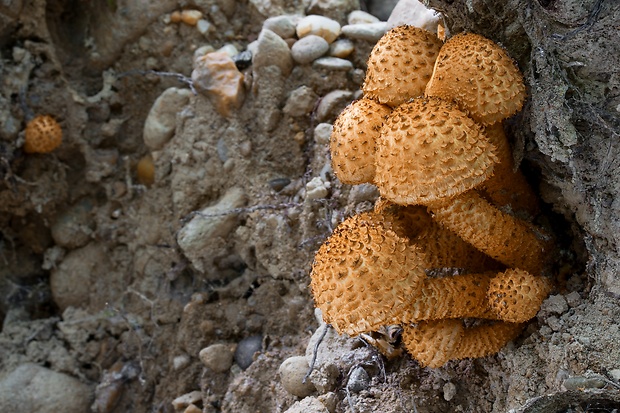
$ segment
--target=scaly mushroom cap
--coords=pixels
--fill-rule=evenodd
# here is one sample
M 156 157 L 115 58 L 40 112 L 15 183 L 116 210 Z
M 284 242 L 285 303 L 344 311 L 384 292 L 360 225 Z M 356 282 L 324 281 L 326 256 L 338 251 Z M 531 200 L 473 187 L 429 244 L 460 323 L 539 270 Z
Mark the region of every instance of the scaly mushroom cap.
M 471 33 L 462 33 L 451 38 L 443 46 L 436 60 L 432 77 L 426 88 L 426 95 L 439 97 L 457 102 L 461 108 L 469 113 L 472 118 L 483 124 L 490 124 L 504 119 L 519 111 L 522 107 L 525 97 L 525 88 L 522 75 L 512 59 L 507 55 L 506 51 L 494 42 L 479 35 Z
M 352 103 L 343 110 L 335 121 L 330 140 L 330 148 L 332 160 L 332 167 L 337 177 L 345 184 L 359 184 L 373 181 L 375 173 L 374 159 L 375 155 L 376 140 L 378 139 L 380 130 L 386 118 L 392 110 L 388 107 L 372 100 L 363 98 Z
M 27 124 L 25 132 L 25 142 L 23 148 L 26 153 L 49 153 L 58 147 L 62 141 L 62 130 L 58 122 L 52 117 L 48 115 L 41 115 L 34 118 Z
M 375 182 L 382 196 L 398 204 L 419 204 L 426 205 L 431 202 L 452 197 L 464 192 L 478 185 L 489 177 L 497 160 L 494 146 L 487 141 L 480 126 L 454 105 L 438 98 L 417 98 L 396 108 L 388 117 L 381 131 L 381 135 L 377 143 Z
M 427 83 L 431 77 L 435 60 L 442 45 L 437 36 L 426 30 L 411 26 L 396 26 L 387 32 L 374 47 L 368 59 L 366 76 L 363 88 L 365 96 L 393 107 L 423 94 Z
M 524 322 L 534 317 L 539 310 L 542 303 L 549 293 L 550 288 L 549 283 L 546 279 L 539 276 L 534 276 L 522 270 L 516 269 L 511 269 L 499 274 L 491 280 L 488 292 L 489 303 L 492 309 L 501 320 L 517 323 Z
M 415 246 L 411 246 L 408 239 L 400 237 L 390 228 L 391 224 L 381 219 L 379 215 L 372 213 L 363 213 L 349 218 L 341 223 L 316 254 L 311 273 L 311 286 L 316 305 L 322 312 L 325 322 L 330 324 L 340 333 L 346 333 L 352 336 L 365 332 L 373 331 L 384 325 L 401 323 L 404 310 L 418 289 L 424 277 L 423 256 Z

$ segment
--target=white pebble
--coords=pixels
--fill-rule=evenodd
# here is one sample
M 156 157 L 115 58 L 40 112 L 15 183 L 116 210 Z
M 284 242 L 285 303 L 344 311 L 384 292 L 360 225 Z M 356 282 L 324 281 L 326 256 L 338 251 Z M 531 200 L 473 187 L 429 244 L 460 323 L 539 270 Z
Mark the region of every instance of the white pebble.
M 324 57 L 314 60 L 313 67 L 321 69 L 334 70 L 338 70 L 347 71 L 353 69 L 353 64 L 348 60 L 335 57 Z
M 231 58 L 239 53 L 239 51 L 233 44 L 229 43 L 227 43 L 219 49 L 218 48 L 217 52 L 221 52 L 226 54 Z
M 328 194 L 331 183 L 328 181 L 324 181 L 319 177 L 315 177 L 305 185 L 306 192 L 306 199 L 310 200 L 319 199 L 325 198 Z
M 189 365 L 190 359 L 187 355 L 178 355 L 180 356 L 175 356 L 173 359 L 173 369 L 176 370 L 180 370 L 184 368 L 188 365 Z
M 202 400 L 202 396 L 200 391 L 196 390 L 178 397 L 174 399 L 171 403 L 173 407 L 177 411 L 190 405 L 198 402 Z
M 451 401 L 454 397 L 456 394 L 456 386 L 451 382 L 447 382 L 443 387 L 444 399 L 447 401 Z
M 259 35 L 255 50 L 252 59 L 253 69 L 257 70 L 262 67 L 266 67 L 274 65 L 278 67 L 285 76 L 289 74 L 293 66 L 293 62 L 288 44 L 282 38 L 272 31 L 264 28 Z
M 437 33 L 437 28 L 440 16 L 435 10 L 426 8 L 426 6 L 417 0 L 400 0 L 394 8 L 387 22 L 388 26 L 388 29 L 401 25 L 409 25 L 425 29 L 433 33 Z
M 279 373 L 282 385 L 292 395 L 302 398 L 309 396 L 316 390 L 315 387 L 309 379 L 303 384 L 303 379 L 308 371 L 309 365 L 307 357 L 303 356 L 294 356 L 285 360 L 279 367 Z
M 321 145 L 325 145 L 329 144 L 331 134 L 333 129 L 333 125 L 329 123 L 319 123 L 314 130 L 314 139 L 317 144 Z
M 277 16 L 271 17 L 265 20 L 263 24 L 263 28 L 267 29 L 272 31 L 283 39 L 291 38 L 295 36 L 296 30 L 295 25 L 292 19 L 289 16 L 283 15 L 281 16 Z
M 328 43 L 332 43 L 337 38 L 340 33 L 341 28 L 340 24 L 336 21 L 323 16 L 315 15 L 310 15 L 303 18 L 297 23 L 296 30 L 297 35 L 300 39 L 310 35 L 316 35 L 325 39 Z
M 354 44 L 351 40 L 347 39 L 340 39 L 333 42 L 330 46 L 329 55 L 335 57 L 341 58 L 345 58 L 349 56 L 355 49 Z
M 213 30 L 214 30 L 214 26 L 208 21 L 204 19 L 200 19 L 197 23 L 196 27 L 198 31 L 202 34 L 206 36 L 207 35 Z
M 378 23 L 359 24 L 347 25 L 342 27 L 342 34 L 350 38 L 374 42 L 378 41 L 383 35 L 387 30 L 387 22 L 380 22 Z
M 231 368 L 233 361 L 233 354 L 229 346 L 225 344 L 214 344 L 202 349 L 199 353 L 199 358 L 206 367 L 217 373 L 223 373 L 227 371 Z
M 143 139 L 146 146 L 153 150 L 161 149 L 173 136 L 176 128 L 176 114 L 187 104 L 192 93 L 189 89 L 181 89 L 172 87 L 165 90 L 156 100 L 150 110 L 145 122 L 143 133 Z
M 291 49 L 291 53 L 294 61 L 300 64 L 305 64 L 309 63 L 325 54 L 329 49 L 329 43 L 323 38 L 316 35 L 309 35 L 295 42 Z
M 353 10 L 347 17 L 347 22 L 350 26 L 352 24 L 356 24 L 377 23 L 381 20 L 371 14 L 361 10 Z

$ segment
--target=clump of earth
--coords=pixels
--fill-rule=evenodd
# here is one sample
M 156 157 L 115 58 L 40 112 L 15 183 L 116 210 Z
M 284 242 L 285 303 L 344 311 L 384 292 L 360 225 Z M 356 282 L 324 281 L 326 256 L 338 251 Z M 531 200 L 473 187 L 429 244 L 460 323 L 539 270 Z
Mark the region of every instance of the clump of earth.
M 430 1 L 450 35 L 469 29 L 503 44 L 525 74 L 529 97 L 523 111 L 508 122 L 515 159 L 545 204 L 545 224 L 555 230 L 559 245 L 555 288 L 525 332 L 494 356 L 450 362 L 439 369 L 422 368 L 406 354 L 388 360 L 364 339 L 339 336 L 316 316 L 308 284 L 313 254 L 341 220 L 357 212 L 371 209 L 379 194 L 373 185 L 343 186 L 332 173 L 328 147 L 332 122 L 343 108 L 360 95 L 368 54 L 389 23 L 421 16 L 392 11 L 395 2 L 339 0 L 160 1 L 149 4 L 133 1 L 82 2 L 13 0 L 0 5 L 0 389 L 0 410 L 43 412 L 419 412 L 510 412 L 612 411 L 620 406 L 619 252 L 618 185 L 620 82 L 613 56 L 618 56 L 620 6 L 606 1 L 544 1 L 506 0 L 498 3 Z M 35 115 L 52 115 L 64 129 L 62 146 L 48 154 L 27 154 L 23 150 L 25 124 Z M 299 36 L 300 28 L 320 29 L 320 36 Z M 411 0 L 398 5 L 412 10 Z

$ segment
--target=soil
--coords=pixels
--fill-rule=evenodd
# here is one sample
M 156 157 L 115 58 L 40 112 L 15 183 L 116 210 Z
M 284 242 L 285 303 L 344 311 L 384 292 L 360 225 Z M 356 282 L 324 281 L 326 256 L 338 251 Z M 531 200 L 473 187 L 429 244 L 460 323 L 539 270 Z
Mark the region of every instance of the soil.
M 304 400 L 289 393 L 280 382 L 279 367 L 288 357 L 314 353 L 314 344 L 325 328 L 316 320 L 308 283 L 313 255 L 337 223 L 350 214 L 371 208 L 378 194 L 372 186 L 344 186 L 331 174 L 327 142 L 316 127 L 331 122 L 359 89 L 371 43 L 358 40 L 351 60 L 358 71 L 328 71 L 309 64 L 295 66 L 288 76 L 274 66 L 243 68 L 245 93 L 242 105 L 226 116 L 205 94 L 192 94 L 174 117 L 174 135 L 161 149 L 151 150 L 143 141 L 144 124 L 156 99 L 169 87 L 188 88 L 194 52 L 202 46 L 235 45 L 240 52 L 259 35 L 265 17 L 289 13 L 304 14 L 308 7 L 344 1 L 111 1 L 13 0 L 0 5 L 0 368 L 0 383 L 25 363 L 34 363 L 86 383 L 85 401 L 99 412 L 183 412 L 190 403 L 173 400 L 197 390 L 194 405 L 202 412 L 282 412 L 286 411 L 375 412 L 508 412 L 611 411 L 620 406 L 620 306 L 620 186 L 619 182 L 620 80 L 618 73 L 620 6 L 613 1 L 521 0 L 456 2 L 431 0 L 429 4 L 444 13 L 449 32 L 475 31 L 503 44 L 525 73 L 529 97 L 525 109 L 508 122 L 516 159 L 545 204 L 544 224 L 555 231 L 560 249 L 555 267 L 556 288 L 523 334 L 494 357 L 451 362 L 439 369 L 422 368 L 406 354 L 389 360 L 359 339 L 340 337 L 330 330 L 319 347 L 313 380 L 316 390 Z M 22 149 L 25 125 L 32 115 L 50 114 L 63 126 L 63 144 L 51 154 L 26 154 Z M 205 365 L 198 354 L 212 344 L 224 344 L 234 355 L 234 363 L 221 371 Z M 181 8 L 200 10 L 212 26 L 204 35 L 195 26 L 170 22 L 170 13 Z M 307 111 L 284 110 L 291 93 L 306 85 L 318 98 Z M 192 222 L 207 234 L 185 245 L 181 236 Z M 346 11 L 317 8 L 344 22 Z M 358 366 L 366 372 L 354 384 L 351 377 Z M 154 165 L 154 176 L 137 165 Z

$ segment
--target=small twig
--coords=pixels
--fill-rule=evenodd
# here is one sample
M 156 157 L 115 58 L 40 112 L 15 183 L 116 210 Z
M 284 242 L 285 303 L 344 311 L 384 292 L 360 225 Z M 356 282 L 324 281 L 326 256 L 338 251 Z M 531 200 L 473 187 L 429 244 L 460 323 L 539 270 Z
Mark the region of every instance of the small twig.
M 327 332 L 330 327 L 330 325 L 329 324 L 325 324 L 323 331 L 314 346 L 312 359 L 310 363 L 309 368 L 307 372 L 302 381 L 305 384 L 307 380 L 311 374 L 314 368 L 316 361 L 319 347 L 325 337 Z
M 187 84 L 190 89 L 194 95 L 197 95 L 197 92 L 194 86 L 193 80 L 191 78 L 179 73 L 158 71 L 152 70 L 146 70 L 135 69 L 119 74 L 118 77 L 119 79 L 123 77 L 134 75 L 145 75 L 152 74 L 157 76 L 166 77 L 172 77 L 183 83 Z

